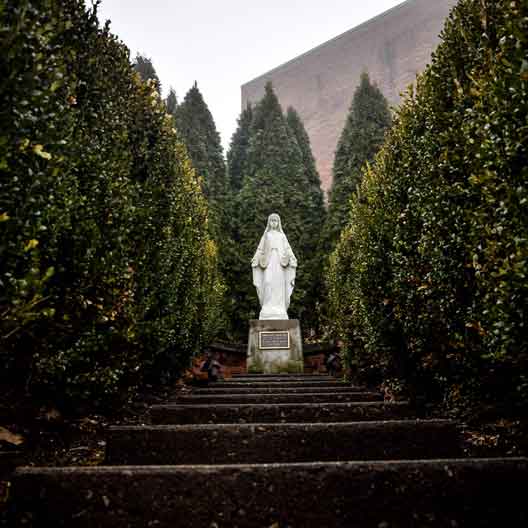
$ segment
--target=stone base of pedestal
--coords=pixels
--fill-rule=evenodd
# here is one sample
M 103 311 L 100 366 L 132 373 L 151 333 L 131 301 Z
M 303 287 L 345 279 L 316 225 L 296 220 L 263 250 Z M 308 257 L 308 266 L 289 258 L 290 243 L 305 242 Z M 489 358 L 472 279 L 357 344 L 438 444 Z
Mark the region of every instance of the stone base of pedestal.
M 295 319 L 289 320 L 251 320 L 249 330 L 247 360 L 247 372 L 258 373 L 302 373 L 304 366 L 302 346 L 302 339 L 299 321 Z

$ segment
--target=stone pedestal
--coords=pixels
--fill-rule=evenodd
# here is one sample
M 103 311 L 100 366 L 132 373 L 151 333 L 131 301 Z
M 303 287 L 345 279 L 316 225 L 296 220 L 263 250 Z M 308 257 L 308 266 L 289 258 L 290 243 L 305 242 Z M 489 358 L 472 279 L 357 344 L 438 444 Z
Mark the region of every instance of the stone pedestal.
M 300 325 L 297 319 L 289 320 L 251 320 L 250 324 L 248 341 L 247 362 L 248 372 L 261 373 L 302 373 L 304 366 Z

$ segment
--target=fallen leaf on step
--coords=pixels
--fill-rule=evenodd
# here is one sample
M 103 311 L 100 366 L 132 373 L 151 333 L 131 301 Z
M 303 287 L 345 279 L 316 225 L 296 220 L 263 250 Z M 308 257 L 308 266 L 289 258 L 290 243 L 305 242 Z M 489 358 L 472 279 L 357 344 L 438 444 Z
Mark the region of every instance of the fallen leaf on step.
M 0 441 L 4 441 L 11 444 L 16 445 L 18 446 L 24 442 L 24 438 L 20 435 L 15 434 L 10 432 L 9 430 L 5 428 L 0 426 Z

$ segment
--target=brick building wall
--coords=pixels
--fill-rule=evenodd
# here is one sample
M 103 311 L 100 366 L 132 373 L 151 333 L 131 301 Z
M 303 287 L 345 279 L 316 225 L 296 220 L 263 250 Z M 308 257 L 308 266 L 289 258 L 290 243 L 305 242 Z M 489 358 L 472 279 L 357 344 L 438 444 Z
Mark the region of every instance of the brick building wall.
M 457 0 L 408 0 L 394 8 L 278 67 L 241 86 L 243 109 L 249 101 L 255 103 L 263 96 L 265 83 L 271 81 L 284 110 L 291 105 L 298 111 L 309 134 L 323 189 L 327 192 L 331 186 L 333 157 L 339 137 L 343 128 L 351 101 L 362 71 L 367 70 L 392 106 L 398 104 L 401 94 L 415 79 L 417 73 L 423 70 L 437 44 L 446 17 Z

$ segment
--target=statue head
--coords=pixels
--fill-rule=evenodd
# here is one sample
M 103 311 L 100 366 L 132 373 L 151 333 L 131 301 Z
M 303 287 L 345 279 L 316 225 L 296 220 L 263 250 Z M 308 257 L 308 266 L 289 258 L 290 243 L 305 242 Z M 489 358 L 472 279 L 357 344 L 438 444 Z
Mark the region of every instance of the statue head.
M 279 215 L 277 213 L 273 213 L 269 215 L 267 224 L 266 231 L 275 230 L 282 232 L 281 220 Z

